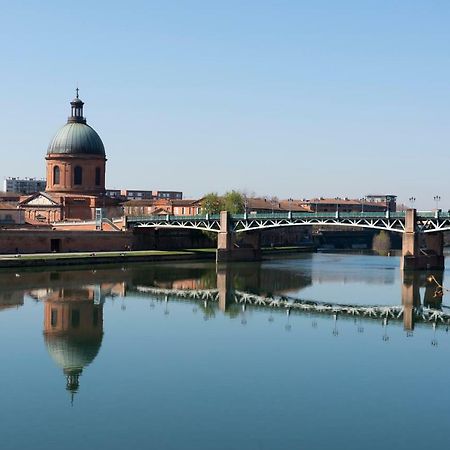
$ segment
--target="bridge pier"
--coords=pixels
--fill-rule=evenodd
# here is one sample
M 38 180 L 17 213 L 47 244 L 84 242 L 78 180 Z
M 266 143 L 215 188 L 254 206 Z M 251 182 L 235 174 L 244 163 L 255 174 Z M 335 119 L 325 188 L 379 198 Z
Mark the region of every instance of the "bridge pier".
M 444 270 L 443 241 L 443 236 L 442 232 L 430 233 L 426 233 L 425 238 L 426 250 L 420 250 L 419 234 L 416 228 L 417 216 L 415 209 L 410 209 L 406 211 L 405 222 L 405 231 L 403 235 L 402 247 L 401 266 L 402 270 Z
M 222 211 L 220 214 L 220 229 L 218 236 L 216 258 L 216 262 L 250 261 L 256 261 L 261 259 L 260 239 L 260 235 L 258 231 L 254 232 L 246 232 L 242 241 L 238 244 L 236 241 L 236 233 L 230 229 L 229 211 Z

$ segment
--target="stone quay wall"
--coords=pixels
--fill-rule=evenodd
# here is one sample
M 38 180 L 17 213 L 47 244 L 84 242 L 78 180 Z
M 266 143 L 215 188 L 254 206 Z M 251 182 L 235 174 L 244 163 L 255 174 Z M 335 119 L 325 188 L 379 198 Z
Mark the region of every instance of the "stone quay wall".
M 65 231 L 43 230 L 0 230 L 0 254 L 33 253 L 68 252 L 79 252 L 122 251 L 133 247 L 133 235 L 131 232 L 85 231 Z

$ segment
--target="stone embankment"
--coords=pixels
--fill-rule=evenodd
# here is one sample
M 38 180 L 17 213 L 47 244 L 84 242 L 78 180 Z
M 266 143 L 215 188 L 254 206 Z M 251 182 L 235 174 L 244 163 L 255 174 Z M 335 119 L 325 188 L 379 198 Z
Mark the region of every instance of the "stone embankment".
M 168 251 L 148 250 L 141 251 L 105 252 L 42 253 L 28 254 L 0 255 L 0 268 L 40 267 L 61 266 L 86 265 L 111 264 L 146 262 L 181 261 L 210 260 L 213 261 L 216 257 L 216 253 L 215 249 L 189 249 L 185 250 Z M 311 247 L 288 247 L 278 248 L 262 249 L 262 254 L 266 256 L 275 255 L 280 256 L 284 254 L 311 251 Z

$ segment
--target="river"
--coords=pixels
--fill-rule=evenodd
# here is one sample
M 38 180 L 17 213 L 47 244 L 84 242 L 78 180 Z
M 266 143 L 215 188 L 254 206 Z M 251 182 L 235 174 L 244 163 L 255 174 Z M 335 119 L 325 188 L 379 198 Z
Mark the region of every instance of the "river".
M 216 267 L 210 262 L 189 262 L 88 267 L 0 271 L 0 396 L 2 407 L 0 411 L 1 449 L 190 449 L 202 450 L 265 449 L 435 449 L 450 446 L 450 337 L 448 333 L 446 281 L 450 285 L 450 272 L 428 274 L 402 275 L 397 257 L 330 254 L 306 254 L 294 257 Z M 421 309 L 443 313 L 435 323 Z M 408 317 L 406 304 L 410 299 L 418 314 Z

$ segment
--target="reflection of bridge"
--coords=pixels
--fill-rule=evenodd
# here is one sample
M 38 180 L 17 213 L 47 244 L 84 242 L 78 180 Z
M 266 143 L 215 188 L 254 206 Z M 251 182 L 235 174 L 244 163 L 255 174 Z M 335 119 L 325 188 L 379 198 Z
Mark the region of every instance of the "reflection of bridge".
M 308 300 L 282 295 L 263 296 L 234 289 L 227 270 L 219 270 L 217 274 L 217 289 L 170 289 L 146 286 L 136 286 L 137 291 L 167 300 L 171 298 L 214 303 L 223 311 L 235 305 L 271 308 L 285 310 L 287 314 L 294 312 L 302 312 L 318 314 L 341 315 L 352 316 L 357 318 L 393 320 L 403 320 L 405 330 L 413 330 L 415 322 L 429 322 L 435 324 L 450 324 L 450 307 L 445 311 L 441 309 L 442 297 L 437 295 L 436 285 L 420 279 L 419 275 L 404 277 L 402 285 L 402 301 L 400 305 L 368 305 L 346 304 Z M 424 282 L 426 287 L 423 305 L 421 301 L 419 288 Z M 435 275 L 440 279 L 442 275 Z
M 402 305 L 388 306 L 378 305 L 357 305 L 343 304 L 306 300 L 290 297 L 265 297 L 250 293 L 238 291 L 233 291 L 233 299 L 236 304 L 283 309 L 290 313 L 295 311 L 328 314 L 344 314 L 357 317 L 366 318 L 383 318 L 399 320 L 403 318 L 405 307 Z M 147 293 L 157 297 L 173 297 L 192 300 L 203 301 L 219 302 L 220 299 L 219 290 L 184 290 L 153 288 L 141 286 L 138 291 Z M 450 308 L 448 313 L 443 311 L 422 306 L 412 308 L 415 321 L 436 322 L 450 324 Z
M 442 232 L 450 229 L 450 213 L 438 211 L 432 212 L 418 212 L 413 209 L 402 212 L 393 212 L 387 211 L 383 213 L 376 212 L 346 213 L 316 213 L 296 212 L 265 214 L 238 214 L 232 215 L 225 211 L 219 214 L 190 216 L 127 216 L 127 227 L 165 228 L 182 228 L 209 231 L 218 233 L 218 243 L 217 260 L 221 261 L 254 259 L 258 256 L 260 247 L 259 236 L 256 232 L 266 229 L 296 226 L 310 226 L 315 225 L 366 228 L 384 230 L 403 234 L 403 251 L 402 266 L 406 269 L 433 268 L 443 268 L 443 241 Z M 245 232 L 252 232 L 243 245 L 236 245 L 236 239 L 237 235 Z M 420 254 L 419 234 L 426 236 L 426 246 L 429 251 Z

